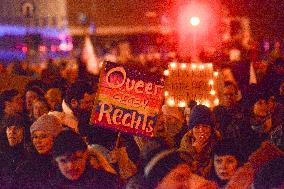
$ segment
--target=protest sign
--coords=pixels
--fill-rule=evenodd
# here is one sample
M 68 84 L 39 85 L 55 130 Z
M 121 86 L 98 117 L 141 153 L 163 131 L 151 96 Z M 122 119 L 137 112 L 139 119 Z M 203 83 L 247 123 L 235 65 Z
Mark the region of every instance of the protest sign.
M 171 63 L 168 70 L 165 71 L 165 75 L 168 75 L 166 79 L 165 89 L 166 103 L 171 106 L 186 107 L 189 102 L 193 100 L 200 104 L 205 105 L 209 107 L 213 107 L 219 104 L 219 101 L 217 92 L 217 88 L 218 82 L 216 82 L 218 76 L 218 72 L 213 72 L 213 65 L 210 63 L 198 63 L 200 64 L 194 63 L 190 64 L 182 63 Z
M 163 75 L 151 73 L 142 68 L 140 68 L 134 65 L 122 65 L 109 62 L 106 62 L 103 67 L 100 77 L 99 87 L 97 95 L 97 103 L 94 108 L 91 119 L 91 123 L 97 126 L 114 129 L 119 131 L 146 136 L 153 136 L 153 129 L 156 123 L 157 117 L 161 107 L 163 98 L 164 79 Z

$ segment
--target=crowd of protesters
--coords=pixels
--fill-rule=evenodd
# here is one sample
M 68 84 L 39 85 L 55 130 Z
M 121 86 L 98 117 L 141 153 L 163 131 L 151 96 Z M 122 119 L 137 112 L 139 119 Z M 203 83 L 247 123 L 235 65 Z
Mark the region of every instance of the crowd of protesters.
M 227 66 L 218 66 L 221 72 L 228 69 L 234 79 L 224 81 L 224 86 L 220 95 L 221 100 L 219 105 L 211 109 L 203 105 L 197 105 L 194 101 L 189 103 L 187 109 L 171 107 L 164 105 L 161 109 L 154 131 L 154 138 L 145 138 L 102 128 L 89 124 L 92 109 L 96 101 L 95 99 L 99 78 L 87 72 L 86 65 L 80 58 L 75 61 L 62 61 L 58 62 L 50 61 L 44 65 L 28 65 L 19 62 L 2 69 L 2 73 L 27 76 L 33 78 L 24 88 L 23 94 L 17 89 L 3 90 L 0 95 L 0 188 L 73 188 L 138 189 L 142 188 L 157 189 L 208 189 L 212 188 L 237 189 L 261 189 L 284 188 L 284 63 L 281 52 L 274 50 L 265 57 L 253 62 L 256 72 L 256 82 L 250 83 L 250 68 L 251 62 L 248 57 L 243 57 L 239 60 L 231 61 Z M 162 72 L 168 66 L 153 55 L 150 60 L 144 62 L 145 69 L 155 72 Z M 112 50 L 106 57 L 110 60 L 120 63 L 126 63 L 118 60 L 116 52 Z

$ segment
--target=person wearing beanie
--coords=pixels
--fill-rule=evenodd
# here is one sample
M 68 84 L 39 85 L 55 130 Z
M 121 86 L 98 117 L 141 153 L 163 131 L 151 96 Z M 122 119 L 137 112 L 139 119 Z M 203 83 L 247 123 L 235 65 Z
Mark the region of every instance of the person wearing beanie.
M 184 152 L 181 152 L 181 156 L 190 166 L 193 172 L 197 174 L 206 178 L 209 174 L 213 163 L 213 152 L 216 144 L 220 137 L 219 132 L 215 128 L 215 124 L 211 110 L 207 107 L 203 105 L 196 105 L 192 110 L 190 117 L 189 126 L 189 130 L 183 137 L 181 141 L 179 149 Z
M 210 177 L 221 187 L 225 186 L 226 184 L 235 173 L 237 171 L 238 167 L 242 166 L 243 162 L 244 162 L 244 158 L 243 158 L 239 148 L 235 144 L 233 140 L 232 140 L 226 139 L 228 140 L 223 140 L 219 142 L 215 149 L 214 154 L 214 169 L 212 169 L 212 173 Z
M 54 138 L 63 130 L 63 128 L 58 118 L 52 115 L 45 114 L 39 118 L 32 124 L 30 128 L 30 132 L 32 136 L 32 141 L 35 148 L 39 154 L 50 154 L 52 147 Z
M 102 171 L 98 170 L 94 170 L 91 166 L 89 160 L 89 156 L 88 152 L 87 145 L 81 137 L 81 136 L 73 131 L 69 130 L 65 130 L 58 135 L 55 140 L 53 148 L 52 153 L 53 158 L 56 163 L 57 167 L 57 171 L 55 176 L 50 180 L 51 188 L 96 188 L 115 189 L 120 186 L 117 177 L 109 173 Z
M 54 142 L 54 140 L 59 133 L 63 131 L 63 128 L 59 120 L 54 116 L 45 114 L 39 118 L 31 125 L 30 130 L 33 145 L 34 149 L 30 154 L 26 161 L 25 161 L 18 167 L 15 175 L 16 181 L 15 181 L 17 185 L 25 187 L 30 188 L 47 185 L 49 179 L 53 176 L 55 168 L 54 164 L 52 162 L 52 154 L 51 154 Z

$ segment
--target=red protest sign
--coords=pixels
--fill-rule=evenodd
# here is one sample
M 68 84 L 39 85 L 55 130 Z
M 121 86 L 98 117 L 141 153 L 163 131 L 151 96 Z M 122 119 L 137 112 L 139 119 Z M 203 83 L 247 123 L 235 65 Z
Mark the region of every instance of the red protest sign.
M 90 122 L 96 126 L 113 129 L 124 132 L 129 133 L 146 136 L 153 136 L 153 129 L 156 124 L 157 116 L 160 110 L 162 104 L 164 83 L 163 75 L 151 73 L 142 68 L 132 65 L 122 65 L 106 62 L 101 73 L 100 78 L 99 89 L 97 95 L 97 103 L 94 108 Z

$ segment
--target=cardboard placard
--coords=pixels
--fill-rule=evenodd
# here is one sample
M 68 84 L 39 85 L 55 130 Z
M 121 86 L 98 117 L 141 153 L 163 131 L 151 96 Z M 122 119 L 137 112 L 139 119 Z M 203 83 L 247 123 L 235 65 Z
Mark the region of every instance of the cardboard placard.
M 187 105 L 191 100 L 195 100 L 198 104 L 202 104 L 207 106 L 212 107 L 218 104 L 219 100 L 217 96 L 217 91 L 216 91 L 218 83 L 216 81 L 217 75 L 214 76 L 213 67 L 211 63 L 189 64 L 185 64 L 175 63 L 174 69 L 170 67 L 168 71 L 169 74 L 167 78 L 166 77 L 165 91 L 167 91 L 166 100 L 170 106 L 178 106 L 183 107 Z
M 153 134 L 153 129 L 156 124 L 157 116 L 162 106 L 164 82 L 164 77 L 161 75 L 151 73 L 142 68 L 132 65 L 122 65 L 109 62 L 106 62 L 103 67 L 100 77 L 99 89 L 97 93 L 97 103 L 94 108 L 91 119 L 91 123 L 96 126 L 113 129 L 128 133 L 151 137 Z

